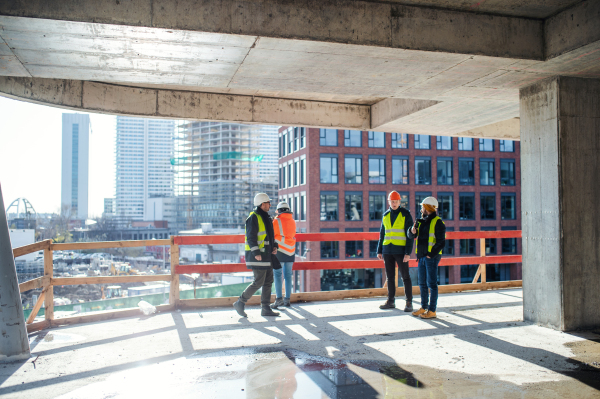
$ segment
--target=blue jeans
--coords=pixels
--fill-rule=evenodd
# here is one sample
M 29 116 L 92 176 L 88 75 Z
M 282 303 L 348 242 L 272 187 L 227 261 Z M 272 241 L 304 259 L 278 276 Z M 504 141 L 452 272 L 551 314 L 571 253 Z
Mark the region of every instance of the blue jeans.
M 282 269 L 273 269 L 275 283 L 276 297 L 278 298 L 282 298 L 282 273 L 285 280 L 285 294 L 287 299 L 289 299 L 292 291 L 292 272 L 293 262 L 281 262 Z
M 435 312 L 436 311 L 438 295 L 438 286 L 437 282 L 438 276 L 438 265 L 441 259 L 441 254 L 432 258 L 425 257 L 418 260 L 418 277 L 421 295 L 421 308 Z

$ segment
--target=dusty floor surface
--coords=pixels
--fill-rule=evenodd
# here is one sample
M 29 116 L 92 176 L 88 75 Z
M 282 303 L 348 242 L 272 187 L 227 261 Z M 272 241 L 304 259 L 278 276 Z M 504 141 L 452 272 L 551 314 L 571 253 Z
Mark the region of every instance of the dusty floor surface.
M 480 397 L 503 398 L 600 398 L 600 335 L 592 333 L 564 333 L 522 322 L 522 290 L 508 290 L 440 295 L 437 320 L 418 319 L 398 309 L 385 311 L 378 309 L 382 299 L 365 299 L 297 304 L 284 310 L 279 318 L 262 318 L 258 307 L 248 307 L 249 319 L 241 318 L 230 308 L 205 309 L 57 328 L 30 335 L 32 358 L 26 362 L 0 364 L 0 395 L 4 398 L 147 398 L 162 397 L 193 398 L 463 398 Z

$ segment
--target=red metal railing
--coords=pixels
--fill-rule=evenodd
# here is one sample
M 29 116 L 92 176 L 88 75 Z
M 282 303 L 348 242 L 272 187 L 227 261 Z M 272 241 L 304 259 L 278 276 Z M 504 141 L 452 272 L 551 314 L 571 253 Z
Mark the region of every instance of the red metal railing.
M 512 231 L 484 231 L 462 232 L 446 232 L 446 239 L 450 240 L 467 239 L 480 239 L 481 256 L 456 257 L 448 256 L 443 256 L 439 266 L 470 265 L 522 263 L 522 255 L 485 256 L 485 239 L 521 238 L 521 230 Z M 378 259 L 365 259 L 349 260 L 338 260 L 304 261 L 294 263 L 294 270 L 360 269 L 367 268 L 384 268 L 383 262 Z M 296 235 L 297 242 L 358 241 L 373 241 L 379 239 L 379 232 L 344 232 L 340 233 L 300 233 Z M 248 271 L 244 263 L 216 264 L 192 264 L 180 265 L 178 260 L 172 260 L 175 264 L 175 274 L 204 273 L 221 273 L 244 272 Z M 244 235 L 234 235 L 182 236 L 174 236 L 174 244 L 179 246 L 184 245 L 221 244 L 244 243 Z M 412 259 L 408 262 L 410 267 L 417 267 L 417 259 Z

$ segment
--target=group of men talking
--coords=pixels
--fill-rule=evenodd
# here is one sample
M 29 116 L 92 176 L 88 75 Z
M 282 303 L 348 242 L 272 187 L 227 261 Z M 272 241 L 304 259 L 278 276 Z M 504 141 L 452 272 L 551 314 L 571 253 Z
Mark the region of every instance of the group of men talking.
M 402 278 L 406 299 L 404 311 L 425 319 L 435 318 L 438 298 L 438 267 L 445 244 L 445 224 L 437 214 L 438 202 L 434 197 L 427 197 L 421 203 L 421 217 L 414 220 L 409 211 L 401 206 L 401 198 L 398 192 L 392 190 L 388 197 L 389 209 L 383 214 L 377 251 L 377 257 L 384 261 L 387 280 L 388 299 L 379 309 L 395 309 L 396 283 L 396 265 Z M 285 201 L 277 204 L 276 217 L 272 220 L 268 213 L 271 207 L 271 200 L 266 193 L 259 193 L 254 198 L 255 209 L 251 212 L 246 220 L 245 245 L 245 256 L 247 268 L 253 271 L 254 279 L 233 305 L 239 315 L 246 317 L 245 304 L 261 287 L 261 316 L 279 316 L 280 313 L 273 310 L 281 306 L 290 306 L 290 296 L 292 289 L 292 269 L 295 258 L 296 226 L 290 207 Z M 415 241 L 418 264 L 418 278 L 421 296 L 421 307 L 414 312 L 413 306 L 412 282 L 409 272 L 409 261 Z M 275 281 L 276 295 L 275 303 L 271 304 L 271 288 Z M 282 291 L 282 277 L 285 282 L 285 298 Z

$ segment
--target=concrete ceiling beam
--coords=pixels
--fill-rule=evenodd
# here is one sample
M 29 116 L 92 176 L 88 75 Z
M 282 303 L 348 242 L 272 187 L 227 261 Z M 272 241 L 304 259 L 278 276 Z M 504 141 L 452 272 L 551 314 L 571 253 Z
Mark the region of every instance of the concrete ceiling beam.
M 371 125 L 373 130 L 386 131 L 389 129 L 391 124 L 406 116 L 410 115 L 439 103 L 440 101 L 411 99 L 387 98 L 371 106 Z
M 177 119 L 219 121 L 281 125 L 296 125 L 300 126 L 366 130 L 370 128 L 370 107 L 366 105 L 349 104 L 238 95 L 159 89 L 140 88 L 88 81 L 0 76 L 0 96 L 63 108 L 111 114 Z
M 545 20 L 544 25 L 545 58 L 550 59 L 600 40 L 600 0 L 593 0 L 591 1 L 583 1 L 576 5 Z
M 185 0 L 138 0 L 128 1 L 98 0 L 34 0 L 28 1 L 0 2 L 0 15 L 21 17 L 124 25 L 254 36 L 352 44 L 382 47 L 536 60 L 543 60 L 543 21 L 539 19 L 492 15 L 419 6 L 367 1 L 301 0 L 284 2 L 275 0 L 252 1 L 234 0 L 209 1 Z
M 512 118 L 507 120 L 476 128 L 472 129 L 456 134 L 456 136 L 463 137 L 485 138 L 496 139 L 506 139 L 520 141 L 520 118 Z

